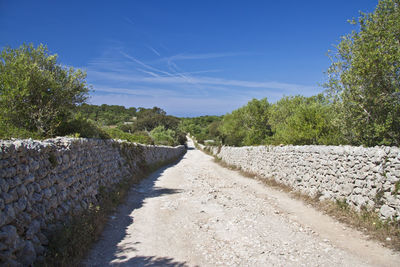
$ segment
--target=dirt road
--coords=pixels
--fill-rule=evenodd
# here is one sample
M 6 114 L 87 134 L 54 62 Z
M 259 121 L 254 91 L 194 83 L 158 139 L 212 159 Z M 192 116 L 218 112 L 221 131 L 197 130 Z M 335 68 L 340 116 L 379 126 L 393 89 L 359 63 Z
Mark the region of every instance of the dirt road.
M 259 182 L 242 176 L 236 172 L 221 167 L 215 163 L 211 157 L 193 148 L 193 144 L 189 142 L 189 150 L 182 160 L 153 174 L 139 185 L 132 189 L 127 201 L 110 220 L 101 238 L 83 264 L 87 266 L 315 266 L 399 266 L 400 256 L 376 243 L 367 240 L 357 231 L 349 229 L 282 192 L 269 188 Z

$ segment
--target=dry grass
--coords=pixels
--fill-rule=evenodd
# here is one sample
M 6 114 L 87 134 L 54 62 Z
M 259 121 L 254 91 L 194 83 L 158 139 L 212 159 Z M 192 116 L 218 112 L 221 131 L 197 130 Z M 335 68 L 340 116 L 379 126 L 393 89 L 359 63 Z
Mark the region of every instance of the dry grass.
M 70 222 L 65 224 L 52 234 L 49 240 L 49 245 L 44 260 L 35 263 L 35 266 L 61 266 L 59 267 L 79 266 L 82 259 L 86 256 L 94 242 L 98 239 L 110 216 L 116 209 L 119 205 L 125 201 L 128 192 L 131 187 L 139 181 L 146 177 L 152 172 L 165 165 L 175 162 L 178 158 L 155 165 L 144 167 L 141 172 L 132 177 L 124 179 L 111 190 L 104 188 L 100 188 L 97 205 L 91 206 L 86 210 L 78 214 L 72 214 Z
M 129 189 L 132 185 L 134 181 L 141 177 L 135 177 L 135 179 L 125 179 L 120 183 L 111 191 L 104 188 L 100 188 L 99 199 L 99 203 L 78 214 L 72 214 L 70 222 L 66 223 L 52 234 L 49 240 L 49 245 L 44 262 L 37 262 L 42 266 L 77 266 L 81 260 L 88 252 L 92 244 L 97 240 L 108 220 L 108 216 L 113 212 L 118 205 L 122 203 Z
M 339 221 L 345 224 L 363 232 L 371 238 L 381 242 L 386 246 L 396 250 L 400 252 L 400 221 L 390 220 L 382 221 L 376 212 L 364 208 L 358 212 L 353 209 L 344 201 L 338 201 L 334 202 L 330 201 L 320 201 L 311 199 L 311 201 L 307 200 L 306 201 L 316 208 L 333 217 Z M 304 196 L 300 197 L 304 199 Z
M 390 220 L 382 221 L 376 212 L 363 208 L 359 211 L 352 209 L 345 201 L 320 201 L 319 196 L 311 197 L 294 190 L 289 186 L 279 183 L 272 178 L 268 179 L 259 176 L 253 173 L 247 172 L 236 166 L 230 165 L 226 163 L 217 157 L 211 154 L 209 150 L 202 150 L 206 153 L 214 157 L 215 161 L 221 166 L 233 170 L 240 172 L 243 176 L 261 181 L 265 184 L 276 189 L 289 193 L 293 197 L 313 206 L 315 208 L 345 224 L 350 227 L 363 232 L 370 238 L 381 242 L 386 246 L 395 250 L 400 251 L 400 221 Z

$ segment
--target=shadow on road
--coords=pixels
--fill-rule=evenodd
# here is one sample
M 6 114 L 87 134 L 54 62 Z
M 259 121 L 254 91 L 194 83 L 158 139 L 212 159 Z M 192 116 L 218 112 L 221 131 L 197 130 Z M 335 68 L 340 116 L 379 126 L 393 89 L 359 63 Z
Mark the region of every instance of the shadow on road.
M 135 256 L 130 258 L 126 256 L 120 256 L 122 251 L 126 255 L 137 250 L 133 247 L 140 242 L 131 243 L 123 248 L 117 245 L 127 236 L 127 229 L 133 222 L 133 218 L 130 216 L 133 211 L 142 207 L 147 198 L 159 197 L 165 195 L 178 194 L 182 191 L 177 189 L 155 187 L 155 182 L 163 175 L 164 171 L 177 165 L 183 157 L 178 161 L 164 167 L 152 173 L 140 183 L 132 187 L 129 192 L 125 203 L 120 206 L 115 214 L 109 218 L 109 221 L 99 241 L 94 246 L 88 258 L 82 262 L 82 266 L 166 266 L 170 267 L 175 266 L 189 266 L 184 262 L 176 262 L 173 258 L 152 256 Z
M 118 266 L 139 266 L 154 267 L 158 266 L 159 267 L 163 266 L 168 267 L 187 267 L 190 266 L 185 263 L 187 262 L 178 262 L 173 260 L 175 259 L 166 257 L 146 256 L 136 256 L 122 263 L 119 263 Z

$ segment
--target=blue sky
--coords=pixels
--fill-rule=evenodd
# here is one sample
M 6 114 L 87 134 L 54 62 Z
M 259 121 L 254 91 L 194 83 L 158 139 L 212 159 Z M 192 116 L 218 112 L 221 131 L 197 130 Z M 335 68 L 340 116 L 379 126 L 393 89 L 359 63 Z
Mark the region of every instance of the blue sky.
M 324 90 L 318 85 L 324 82 L 324 73 L 330 64 L 327 51 L 339 42 L 340 37 L 354 29 L 346 20 L 359 16 L 359 11 L 373 12 L 378 0 L 258 1 L 189 0 L 185 1 L 146 0 L 138 1 L 39 1 L 0 0 L 0 46 L 17 47 L 23 43 L 46 44 L 51 53 L 57 53 L 62 64 L 87 70 L 87 82 L 93 86 L 89 102 L 93 104 L 113 104 L 140 107 L 160 106 L 170 114 L 178 116 L 221 115 L 240 107 L 253 98 L 267 97 L 270 102 L 275 102 L 285 95 L 300 95 L 311 96 Z

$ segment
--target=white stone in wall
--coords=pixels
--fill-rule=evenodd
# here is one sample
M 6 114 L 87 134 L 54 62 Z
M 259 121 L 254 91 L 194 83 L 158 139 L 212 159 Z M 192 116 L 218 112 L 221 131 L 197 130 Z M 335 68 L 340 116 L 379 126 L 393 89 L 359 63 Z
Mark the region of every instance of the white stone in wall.
M 53 229 L 56 224 L 49 224 L 55 220 L 61 222 L 67 219 L 71 211 L 79 211 L 87 208 L 91 203 L 95 203 L 100 186 L 111 188 L 123 178 L 133 176 L 140 171 L 138 167 L 139 163 L 153 164 L 176 158 L 185 152 L 184 146 L 170 147 L 149 146 L 127 143 L 123 141 L 59 137 L 42 141 L 26 140 L 0 141 L 0 252 L 3 256 L 0 260 L 0 265 L 14 264 L 13 259 L 18 259 L 23 265 L 29 265 L 43 252 L 48 240 L 42 232 Z M 9 255 L 8 259 L 3 255 Z
M 400 147 L 374 147 L 370 148 L 347 146 L 268 146 L 242 147 L 230 147 L 224 146 L 220 148 L 206 146 L 213 154 L 228 164 L 256 174 L 261 177 L 273 179 L 311 196 L 322 194 L 322 199 L 345 199 L 354 209 L 359 209 L 363 206 L 373 209 L 378 208 L 383 219 L 400 219 Z

